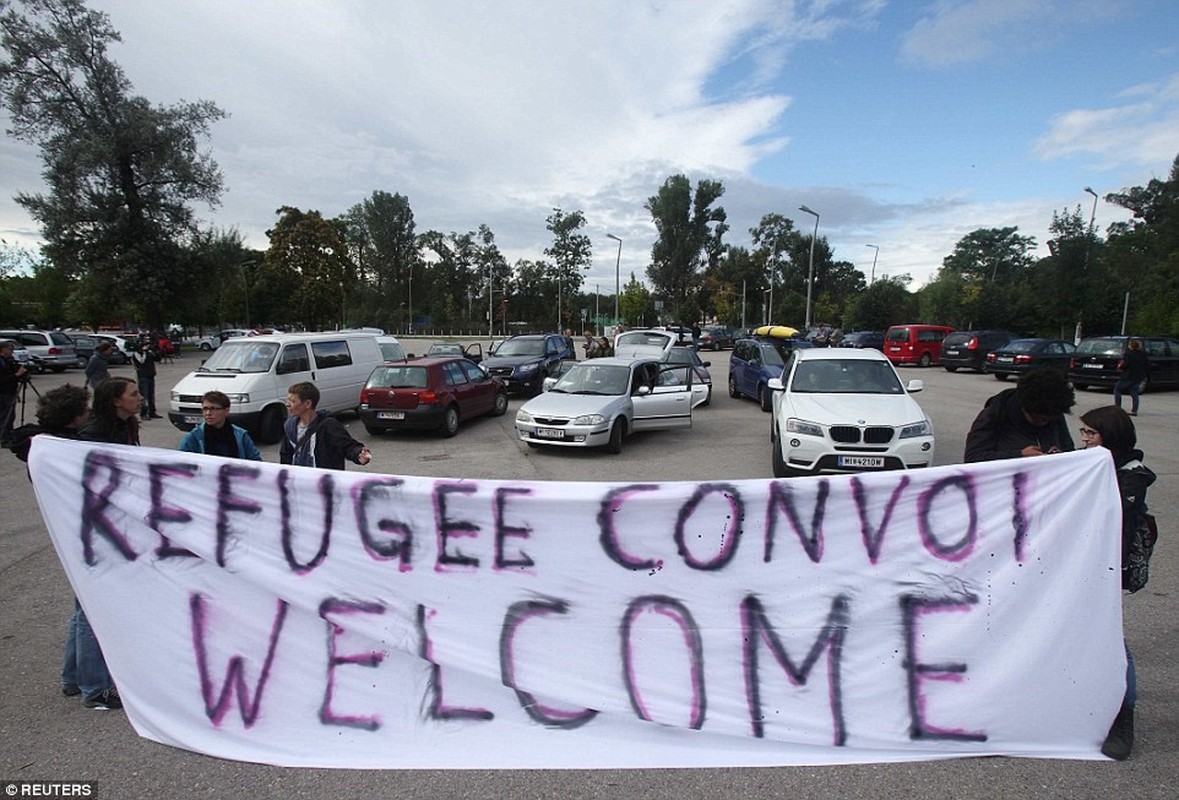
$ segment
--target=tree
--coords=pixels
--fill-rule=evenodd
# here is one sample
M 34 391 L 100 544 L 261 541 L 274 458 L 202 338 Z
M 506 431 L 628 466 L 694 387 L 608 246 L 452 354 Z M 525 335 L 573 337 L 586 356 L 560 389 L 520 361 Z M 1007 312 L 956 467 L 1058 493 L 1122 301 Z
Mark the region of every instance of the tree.
M 550 258 L 555 269 L 557 284 L 557 306 L 560 310 L 557 321 L 558 331 L 569 327 L 568 320 L 571 316 L 571 307 L 562 303 L 562 296 L 573 296 L 579 292 L 584 279 L 583 271 L 589 269 L 592 263 L 592 245 L 588 236 L 580 232 L 586 223 L 583 213 L 579 211 L 566 213 L 556 207 L 546 221 L 548 230 L 553 234 L 553 243 L 543 251 Z
M 1033 262 L 1032 252 L 1036 246 L 1034 237 L 1020 236 L 1017 227 L 983 228 L 971 232 L 957 242 L 952 253 L 944 258 L 935 280 L 922 292 L 922 317 L 961 327 L 992 328 L 1022 327 L 1027 311 L 1028 280 Z
M 648 314 L 653 314 L 650 295 L 646 288 L 636 278 L 632 272 L 630 278 L 623 288 L 620 300 L 620 313 L 625 323 L 633 327 L 646 321 Z
M 877 279 L 868 287 L 849 300 L 845 313 L 845 323 L 848 330 L 886 330 L 889 326 L 914 318 L 916 311 L 916 301 L 907 288 L 911 278 L 907 275 L 886 275 Z
M 645 205 L 657 229 L 658 237 L 652 248 L 651 263 L 646 273 L 656 292 L 666 297 L 672 314 L 681 320 L 695 321 L 699 312 L 693 296 L 698 287 L 700 267 L 718 265 L 724 251 L 722 240 L 728 229 L 726 211 L 721 207 L 713 208 L 713 204 L 724 194 L 724 186 L 717 180 L 699 180 L 694 195 L 689 179 L 680 173 L 666 179 L 656 195 L 650 197 Z
M 121 68 L 107 57 L 108 44 L 121 40 L 104 13 L 88 10 L 80 0 L 24 0 L 22 14 L 9 2 L 0 3 L 0 44 L 8 57 L 0 65 L 0 94 L 13 122 L 10 136 L 39 145 L 47 194 L 20 193 L 16 199 L 41 225 L 47 259 L 71 278 L 86 278 L 86 287 L 107 310 L 129 305 L 157 326 L 168 312 L 184 307 L 186 279 L 178 273 L 179 243 L 194 230 L 191 202 L 219 203 L 223 176 L 211 156 L 198 150 L 198 142 L 225 113 L 208 101 L 161 106 L 135 95 Z
M 361 287 L 359 300 L 366 319 L 381 327 L 407 326 L 412 313 L 410 292 L 413 271 L 420 261 L 413 213 L 407 197 L 375 190 L 369 198 L 353 206 L 345 216 L 351 260 L 356 266 Z
M 341 328 L 345 326 L 348 291 L 354 280 L 354 269 L 348 258 L 344 223 L 338 220 L 327 220 L 316 210 L 306 212 L 284 205 L 277 211 L 279 219 L 274 228 L 266 232 L 270 243 L 259 279 L 270 287 L 271 291 L 280 291 L 289 298 L 286 318 L 300 320 L 309 330 L 326 329 L 338 323 Z

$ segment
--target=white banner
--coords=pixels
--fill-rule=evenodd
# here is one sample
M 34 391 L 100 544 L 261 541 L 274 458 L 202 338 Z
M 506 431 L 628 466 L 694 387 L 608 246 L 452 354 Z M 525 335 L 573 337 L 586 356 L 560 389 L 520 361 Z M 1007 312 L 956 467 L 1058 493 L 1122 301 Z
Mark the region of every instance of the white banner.
M 135 730 L 151 739 L 219 757 L 293 766 L 380 768 L 605 768 L 819 764 L 990 755 L 1095 758 L 1126 686 L 1121 624 L 1119 504 L 1112 462 L 1104 450 L 854 477 L 638 484 L 462 480 L 335 472 L 37 437 L 29 462 L 37 496 L 62 562 L 99 639 Z

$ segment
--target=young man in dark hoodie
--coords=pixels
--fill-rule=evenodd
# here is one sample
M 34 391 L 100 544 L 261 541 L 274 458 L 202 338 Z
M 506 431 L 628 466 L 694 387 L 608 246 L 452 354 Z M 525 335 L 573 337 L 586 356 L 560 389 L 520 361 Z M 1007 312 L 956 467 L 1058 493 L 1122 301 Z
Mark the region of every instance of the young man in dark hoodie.
M 1007 458 L 1026 457 L 1075 450 L 1065 417 L 1075 403 L 1075 394 L 1065 375 L 1056 369 L 1038 369 L 1025 374 L 1014 388 L 1005 390 L 987 400 L 967 435 L 964 457 L 965 462 L 977 462 Z
M 293 384 L 289 389 L 286 403 L 289 415 L 284 425 L 284 434 L 280 449 L 280 463 L 343 470 L 346 458 L 363 467 L 371 461 L 371 453 L 366 445 L 354 439 L 344 426 L 327 412 L 317 410 L 320 394 L 318 388 L 311 382 Z

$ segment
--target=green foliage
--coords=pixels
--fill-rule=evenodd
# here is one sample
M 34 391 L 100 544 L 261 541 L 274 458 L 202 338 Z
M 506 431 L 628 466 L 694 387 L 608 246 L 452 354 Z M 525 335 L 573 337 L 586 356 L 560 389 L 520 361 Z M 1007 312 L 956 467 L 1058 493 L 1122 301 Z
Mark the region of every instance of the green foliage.
M 637 279 L 631 272 L 629 280 L 624 286 L 620 299 L 620 312 L 624 324 L 631 328 L 646 324 L 648 319 L 654 319 L 654 309 L 651 296 L 647 289 Z
M 338 220 L 327 220 L 317 211 L 304 212 L 288 205 L 277 210 L 279 219 L 274 228 L 266 232 L 271 244 L 265 256 L 262 279 L 282 287 L 289 299 L 287 305 L 288 319 L 297 320 L 311 330 L 347 325 L 346 314 L 348 292 L 354 281 L 353 265 L 348 258 L 344 223 Z
M 690 180 L 685 175 L 675 175 L 666 179 L 656 195 L 649 198 L 645 206 L 650 213 L 659 236 L 653 247 L 647 275 L 657 293 L 666 297 L 669 308 L 687 311 L 692 306 L 693 292 L 697 289 L 701 267 L 715 268 L 724 254 L 723 235 L 728 229 L 726 213 L 722 207 L 712 208 L 713 204 L 724 194 L 724 186 L 717 180 L 700 180 L 693 195 Z
M 559 208 L 554 208 L 552 214 L 546 219 L 547 227 L 553 236 L 552 244 L 543 251 L 552 260 L 557 286 L 556 306 L 559 311 L 556 330 L 580 327 L 573 313 L 573 304 L 564 298 L 574 296 L 580 291 L 584 278 L 583 271 L 589 269 L 592 263 L 592 245 L 588 236 L 580 232 L 587 222 L 581 211 L 565 212 Z

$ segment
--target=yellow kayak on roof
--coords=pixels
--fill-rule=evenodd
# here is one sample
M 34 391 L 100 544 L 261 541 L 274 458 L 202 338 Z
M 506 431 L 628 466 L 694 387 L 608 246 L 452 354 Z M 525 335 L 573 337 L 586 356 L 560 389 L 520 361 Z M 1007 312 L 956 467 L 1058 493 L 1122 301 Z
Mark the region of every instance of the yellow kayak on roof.
M 753 335 L 775 338 L 791 338 L 799 335 L 799 331 L 793 327 L 778 325 L 763 325 L 753 330 Z

